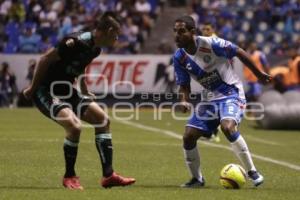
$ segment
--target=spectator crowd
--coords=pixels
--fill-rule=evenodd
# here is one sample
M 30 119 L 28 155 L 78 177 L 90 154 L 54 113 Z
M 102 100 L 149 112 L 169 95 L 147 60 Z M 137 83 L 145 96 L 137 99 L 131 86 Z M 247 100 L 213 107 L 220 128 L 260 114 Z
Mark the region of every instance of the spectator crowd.
M 146 39 L 149 35 L 162 6 L 167 0 L 55 0 L 0 0 L 0 51 L 6 53 L 42 53 L 67 34 L 77 31 L 86 30 L 92 27 L 96 19 L 105 11 L 116 11 L 121 17 L 123 21 L 122 34 L 118 44 L 115 49 L 108 49 L 108 53 L 125 54 L 134 54 L 139 53 Z M 209 22 L 218 30 L 218 36 L 232 41 L 243 47 L 254 40 L 265 54 L 282 55 L 286 54 L 285 49 L 292 45 L 300 47 L 300 0 L 175 0 L 173 1 L 169 0 L 169 5 L 188 6 L 188 12 L 196 21 L 200 27 Z
M 155 0 L 63 0 L 0 0 L 0 51 L 6 53 L 42 53 L 50 47 L 56 44 L 59 39 L 72 32 L 87 30 L 93 26 L 95 21 L 99 16 L 106 11 L 116 11 L 121 17 L 123 25 L 119 43 L 115 49 L 107 49 L 110 53 L 133 54 L 138 53 L 145 40 L 149 35 L 154 22 L 156 18 L 159 7 L 159 1 Z
M 287 55 L 286 49 L 291 46 L 297 46 L 300 52 L 300 0 L 200 0 L 192 0 L 189 6 L 188 12 L 198 23 L 200 28 L 206 23 L 211 23 L 218 32 L 218 36 L 220 37 L 234 42 L 245 48 L 250 42 L 256 42 L 258 46 L 265 54 L 280 55 Z

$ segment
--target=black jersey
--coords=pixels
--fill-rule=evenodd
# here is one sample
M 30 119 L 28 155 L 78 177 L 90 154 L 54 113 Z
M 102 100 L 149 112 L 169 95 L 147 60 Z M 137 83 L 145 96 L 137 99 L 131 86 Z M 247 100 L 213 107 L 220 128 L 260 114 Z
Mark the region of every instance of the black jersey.
M 73 84 L 75 78 L 82 74 L 84 74 L 86 66 L 96 57 L 101 53 L 101 48 L 95 47 L 92 36 L 91 32 L 77 32 L 71 34 L 67 36 L 58 43 L 55 48 L 57 49 L 60 57 L 60 60 L 50 65 L 48 70 L 42 83 L 42 85 L 49 87 L 53 82 L 58 81 L 65 81 Z M 63 90 L 63 85 L 59 90 Z

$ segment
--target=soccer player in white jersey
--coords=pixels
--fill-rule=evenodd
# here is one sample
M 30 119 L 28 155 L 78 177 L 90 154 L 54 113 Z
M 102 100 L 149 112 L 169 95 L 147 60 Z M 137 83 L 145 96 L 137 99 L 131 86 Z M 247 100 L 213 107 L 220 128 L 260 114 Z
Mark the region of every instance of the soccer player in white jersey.
M 197 141 L 201 136 L 209 137 L 219 124 L 221 127 L 222 131 L 231 144 L 233 150 L 247 171 L 249 177 L 255 186 L 262 184 L 264 179 L 262 175 L 256 170 L 246 143 L 244 139 L 238 130 L 238 126 L 241 120 L 245 106 L 246 101 L 242 84 L 234 70 L 232 64 L 229 60 L 236 56 L 254 73 L 261 82 L 266 83 L 270 81 L 271 77 L 258 69 L 245 51 L 228 41 L 215 37 L 208 37 L 196 36 L 195 31 L 195 21 L 189 16 L 182 16 L 175 21 L 174 28 L 175 41 L 178 48 L 173 57 L 177 85 L 179 85 L 179 91 L 181 95 L 181 101 L 180 105 L 183 113 L 192 108 L 188 102 L 190 91 L 190 82 L 191 78 L 197 81 L 204 89 L 202 96 L 202 101 L 197 105 L 193 114 L 186 125 L 185 132 L 183 138 L 183 149 L 186 164 L 193 179 L 181 186 L 183 187 L 199 187 L 204 186 L 205 182 L 200 169 L 200 159 L 197 147 Z

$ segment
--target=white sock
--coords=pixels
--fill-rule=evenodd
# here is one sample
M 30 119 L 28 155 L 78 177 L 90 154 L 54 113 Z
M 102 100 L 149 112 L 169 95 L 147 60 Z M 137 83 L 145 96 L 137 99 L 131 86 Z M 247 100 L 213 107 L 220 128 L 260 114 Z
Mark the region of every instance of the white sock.
M 234 152 L 241 162 L 245 168 L 247 172 L 251 170 L 257 171 L 252 160 L 251 155 L 249 151 L 248 147 L 243 137 L 240 135 L 237 139 L 237 140 L 231 143 L 232 148 Z
M 201 180 L 202 176 L 202 174 L 200 168 L 200 158 L 197 146 L 193 149 L 189 150 L 183 149 L 184 153 L 184 156 L 186 164 L 190 172 L 191 176 L 198 179 L 199 180 Z

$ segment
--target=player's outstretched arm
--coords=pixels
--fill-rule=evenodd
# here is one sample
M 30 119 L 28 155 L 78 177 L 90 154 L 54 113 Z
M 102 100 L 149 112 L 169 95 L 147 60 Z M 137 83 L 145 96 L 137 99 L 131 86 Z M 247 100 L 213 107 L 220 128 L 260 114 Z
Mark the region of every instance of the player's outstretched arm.
M 249 68 L 262 83 L 269 83 L 271 81 L 272 77 L 268 74 L 262 71 L 261 71 L 257 68 L 255 64 L 250 57 L 250 55 L 242 49 L 240 48 L 238 48 L 236 54 L 237 57 Z
M 33 80 L 30 86 L 23 91 L 24 96 L 28 99 L 30 99 L 40 84 L 41 80 L 43 80 L 44 76 L 46 73 L 50 65 L 60 59 L 60 58 L 56 49 L 53 48 L 49 50 L 42 56 L 41 57 L 38 64 L 33 77 Z
M 189 97 L 191 90 L 191 89 L 190 85 L 180 85 L 179 89 L 180 99 L 181 100 L 180 103 L 180 108 L 183 113 L 185 113 L 190 110 L 190 103 L 187 101 L 189 101 Z

